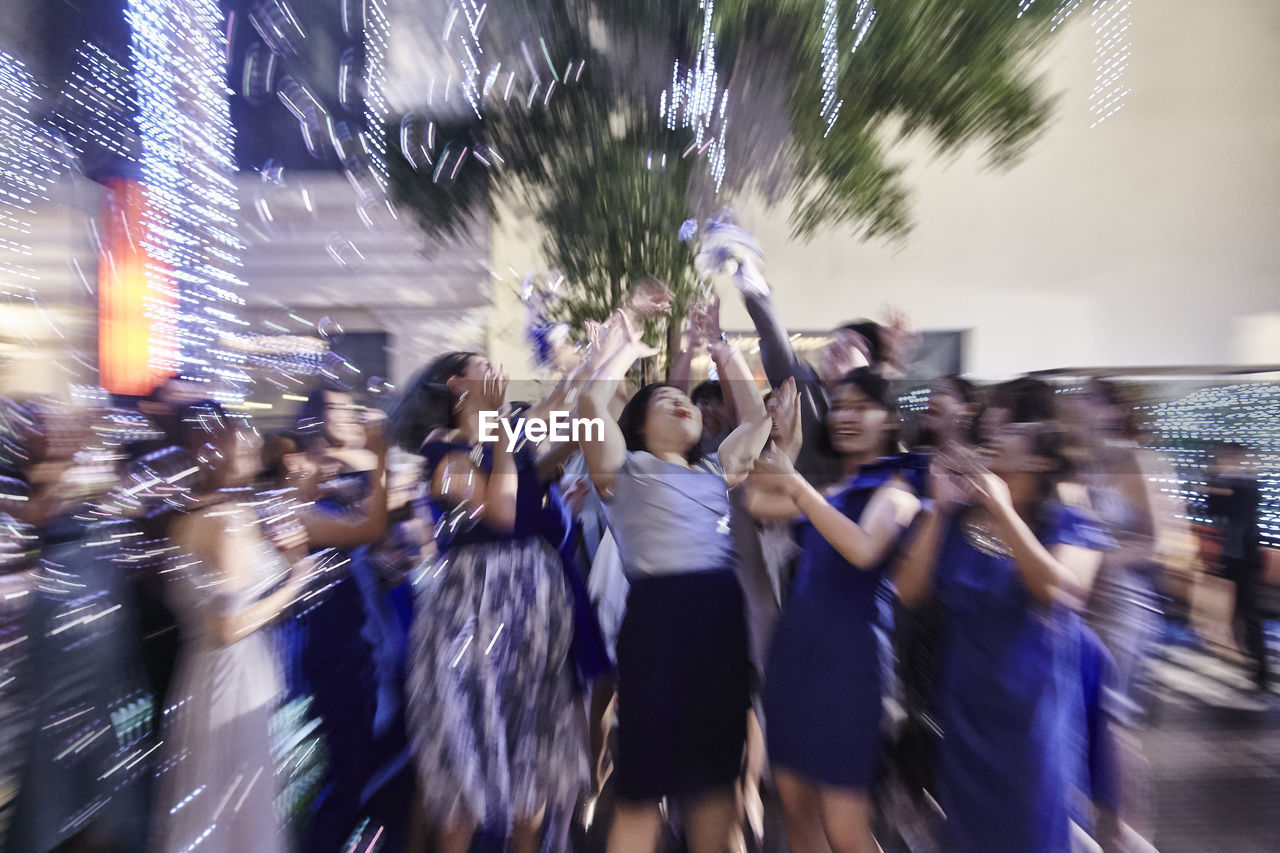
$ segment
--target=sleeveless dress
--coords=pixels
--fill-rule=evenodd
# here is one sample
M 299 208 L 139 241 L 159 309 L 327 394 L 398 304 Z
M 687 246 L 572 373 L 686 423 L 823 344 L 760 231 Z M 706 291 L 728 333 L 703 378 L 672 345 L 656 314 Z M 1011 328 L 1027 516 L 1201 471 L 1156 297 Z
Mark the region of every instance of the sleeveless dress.
M 251 570 L 252 582 L 238 589 L 210 577 L 203 563 L 192 557 L 180 557 L 172 574 L 171 603 L 183 634 L 183 646 L 164 713 L 163 754 L 159 772 L 154 850 L 167 853 L 197 849 L 204 853 L 283 853 L 288 849 L 277 810 L 278 782 L 271 730 L 272 715 L 285 688 L 270 633 L 260 629 L 226 645 L 219 645 L 211 630 L 211 620 L 243 612 L 278 586 L 286 570 L 282 558 L 257 532 L 226 532 L 240 549 L 237 559 Z M 179 554 L 189 553 L 183 542 L 175 541 Z
M 544 493 L 532 454 L 522 448 L 516 459 L 519 480 L 514 531 L 498 533 L 481 524 L 465 525 L 465 515 L 428 502 L 436 527 L 438 557 L 422 566 L 415 580 L 414 622 L 411 626 L 406 718 L 426 820 L 436 826 L 477 822 L 498 835 L 509 834 L 513 821 L 533 818 L 546 806 L 549 823 L 571 813 L 588 777 L 580 710 L 570 655 L 574 634 L 573 610 L 558 552 L 545 536 Z M 426 482 L 449 452 L 472 452 L 466 444 L 432 441 L 423 447 Z M 482 445 L 481 469 L 492 471 L 492 445 Z
M 883 688 L 881 646 L 874 627 L 879 616 L 878 594 L 888 566 L 896 556 L 897 542 L 879 563 L 865 570 L 850 565 L 807 520 L 798 523 L 796 538 L 802 550 L 799 572 L 775 632 L 765 683 L 766 736 L 771 763 L 821 785 L 866 791 L 874 780 L 878 758 Z M 894 457 L 865 466 L 827 501 L 856 523 L 877 489 L 903 473 L 904 460 Z
M 1084 778 L 1089 760 L 1083 672 L 1082 625 L 1079 615 L 1062 604 L 1042 605 L 1030 595 L 1011 557 L 978 549 L 955 520 L 947 530 L 937 562 L 936 595 L 945 613 L 937 702 L 943 737 L 937 748 L 937 798 L 946 816 L 945 849 L 961 851 L 1007 851 L 1011 853 L 1066 853 L 1070 848 L 1071 789 Z M 1060 543 L 1098 550 L 1110 548 L 1110 539 L 1092 518 L 1072 507 L 1050 505 L 1037 536 L 1047 548 Z

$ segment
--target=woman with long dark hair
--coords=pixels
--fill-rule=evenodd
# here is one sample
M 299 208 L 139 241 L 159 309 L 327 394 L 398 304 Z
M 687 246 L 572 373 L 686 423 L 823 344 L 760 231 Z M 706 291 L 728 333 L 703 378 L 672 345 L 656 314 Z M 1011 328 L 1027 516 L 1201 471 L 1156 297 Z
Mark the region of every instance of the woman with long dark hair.
M 603 440 L 581 442 L 593 483 L 609 505 L 611 527 L 629 583 L 626 613 L 617 638 L 618 728 L 615 775 L 619 799 L 609 840 L 610 852 L 655 850 L 661 826 L 659 803 L 665 796 L 678 800 L 692 853 L 720 853 L 727 844 L 737 811 L 733 786 L 741 768 L 750 700 L 750 667 L 743 593 L 734 568 L 728 486 L 743 480 L 767 439 L 770 421 L 744 360 L 728 343 L 718 342 L 711 349 L 723 381 L 736 383 L 740 425 L 722 441 L 717 452 L 702 457 L 697 446 L 702 433 L 700 412 L 682 391 L 659 382 L 642 387 L 628 402 L 615 424 L 607 409 L 615 385 L 635 360 L 652 354 L 622 317 L 622 343 L 606 360 L 582 394 L 580 414 L 603 422 Z
M 456 352 L 440 356 L 411 381 L 390 411 L 393 431 L 402 446 L 422 454 L 439 557 L 424 565 L 416 581 L 414 622 L 411 629 L 406 718 L 419 778 L 422 810 L 438 852 L 465 851 L 482 823 L 510 836 L 510 850 L 534 851 L 544 819 L 570 814 L 587 778 L 583 721 L 570 659 L 574 630 L 573 610 L 559 555 L 544 534 L 543 488 L 530 445 L 512 451 L 506 440 L 480 443 L 480 414 L 503 408 L 507 378 L 476 353 Z
M 906 458 L 893 454 L 896 409 L 887 380 L 866 367 L 851 371 L 831 387 L 826 426 L 829 444 L 842 465 L 844 479 L 821 493 L 798 474 L 785 454 L 770 452 L 758 463 L 752 480 L 763 487 L 748 503 L 759 517 L 802 518 L 796 536 L 802 550 L 801 564 L 790 597 L 778 623 L 766 673 L 764 706 L 769 757 L 782 803 L 789 842 L 794 850 L 875 851 L 868 791 L 874 779 L 878 753 L 882 699 L 880 651 L 874 628 L 877 616 L 877 592 L 902 537 L 919 508 Z
M 945 619 L 937 697 L 938 714 L 944 735 L 937 747 L 936 797 L 946 815 L 945 846 L 949 850 L 1068 851 L 1071 844 L 1071 790 L 1081 779 L 1088 761 L 1082 671 L 1084 631 L 1077 613 L 1110 540 L 1089 514 L 1061 502 L 1059 487 L 1071 473 L 1065 431 L 1049 417 L 1052 394 L 1040 383 L 1024 380 L 996 390 L 995 405 L 984 416 L 984 443 L 978 455 L 957 448 L 936 455 L 929 471 L 929 504 L 895 579 L 901 600 L 910 607 L 936 595 Z

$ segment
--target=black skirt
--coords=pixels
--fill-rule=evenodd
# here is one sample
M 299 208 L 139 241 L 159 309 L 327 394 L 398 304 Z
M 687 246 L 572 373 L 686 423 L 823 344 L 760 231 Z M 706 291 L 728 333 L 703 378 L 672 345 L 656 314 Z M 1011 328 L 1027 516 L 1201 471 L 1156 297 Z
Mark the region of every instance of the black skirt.
M 615 772 L 619 796 L 632 800 L 651 800 L 695 794 L 732 783 L 740 772 L 745 742 L 751 671 L 743 593 L 735 572 L 726 570 L 646 578 L 632 582 L 617 642 L 618 738 Z

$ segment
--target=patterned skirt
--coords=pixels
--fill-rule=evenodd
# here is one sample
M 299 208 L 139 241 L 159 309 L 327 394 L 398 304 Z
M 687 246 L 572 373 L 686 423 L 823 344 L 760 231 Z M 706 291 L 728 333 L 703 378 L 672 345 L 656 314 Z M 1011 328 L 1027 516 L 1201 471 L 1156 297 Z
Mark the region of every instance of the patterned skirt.
M 414 621 L 411 628 L 406 717 L 427 820 L 439 827 L 477 823 L 499 832 L 509 831 L 513 821 L 532 819 L 545 807 L 549 816 L 572 810 L 588 779 L 583 720 L 570 659 L 573 630 L 572 606 L 556 551 L 539 536 L 526 539 L 460 546 L 422 568 L 416 585 Z

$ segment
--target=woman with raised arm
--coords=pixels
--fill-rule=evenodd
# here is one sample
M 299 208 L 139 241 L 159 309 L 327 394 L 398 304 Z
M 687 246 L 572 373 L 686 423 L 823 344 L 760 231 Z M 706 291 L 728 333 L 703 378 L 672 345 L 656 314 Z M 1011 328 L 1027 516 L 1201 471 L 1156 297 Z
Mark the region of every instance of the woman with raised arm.
M 558 553 L 545 534 L 544 491 L 530 445 L 512 450 L 506 440 L 481 443 L 481 413 L 497 412 L 503 405 L 508 380 L 481 355 L 457 351 L 437 358 L 412 381 L 390 414 L 400 442 L 422 454 L 439 557 L 424 565 L 415 583 L 415 612 L 410 641 L 407 724 L 419 778 L 422 810 L 439 853 L 466 850 L 481 823 L 510 836 L 509 849 L 523 853 L 537 849 L 543 817 L 564 819 L 572 811 L 587 779 L 584 726 L 569 655 L 574 633 L 573 610 Z
M 623 316 L 621 344 L 583 392 L 579 414 L 604 420 L 603 440 L 582 442 L 592 480 L 609 505 L 610 523 L 630 585 L 625 616 L 617 640 L 618 736 L 615 772 L 619 801 L 609 839 L 610 853 L 656 850 L 661 824 L 659 803 L 665 796 L 679 800 L 692 853 L 722 853 L 738 814 L 733 786 L 741 768 L 749 703 L 750 669 L 743 594 L 734 570 L 728 487 L 743 480 L 767 440 L 770 421 L 743 358 L 724 341 L 711 348 L 723 380 L 743 386 L 738 398 L 740 424 L 709 457 L 696 453 L 702 426 L 699 411 L 682 392 L 663 384 L 646 385 L 628 403 L 615 424 L 607 415 L 615 384 L 635 360 L 652 354 Z
M 980 456 L 955 448 L 938 454 L 930 468 L 928 491 L 931 502 L 894 579 L 904 605 L 915 606 L 936 595 L 945 615 L 937 696 L 938 715 L 944 734 L 937 748 L 936 795 L 946 815 L 945 849 L 966 851 L 993 850 L 1064 853 L 1071 848 L 1070 788 L 1082 779 L 1088 759 L 1082 671 L 1084 630 L 1076 612 L 1111 541 L 1089 514 L 1059 502 L 1059 483 L 1070 474 L 1065 434 L 1041 406 L 1026 406 L 1025 401 L 985 419 L 986 431 Z
M 858 368 L 833 385 L 826 424 L 830 445 L 842 463 L 843 480 L 821 493 L 796 472 L 786 454 L 770 452 L 757 464 L 748 504 L 762 518 L 801 518 L 796 537 L 802 550 L 800 569 L 775 633 L 765 680 L 766 730 L 770 762 L 782 802 L 789 843 L 796 851 L 875 851 L 868 794 L 876 772 L 882 698 L 880 651 L 874 628 L 877 609 L 876 592 L 906 530 L 919 509 L 911 458 L 893 455 L 895 409 L 887 380 L 868 368 Z

